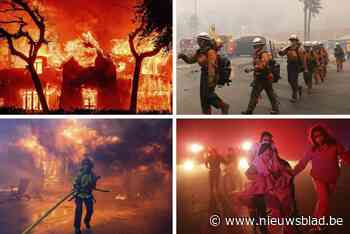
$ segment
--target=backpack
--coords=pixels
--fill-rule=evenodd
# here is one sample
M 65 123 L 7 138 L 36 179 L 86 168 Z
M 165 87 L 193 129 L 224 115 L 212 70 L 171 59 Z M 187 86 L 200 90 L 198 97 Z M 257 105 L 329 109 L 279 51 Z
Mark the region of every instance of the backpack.
M 272 73 L 273 77 L 272 81 L 273 83 L 277 83 L 282 77 L 281 76 L 281 71 L 280 64 L 274 59 L 270 59 L 268 66 L 268 70 L 266 74 L 267 75 L 269 74 L 267 73 Z M 262 54 L 267 53 L 269 53 L 266 51 L 264 51 L 259 54 L 259 59 L 263 58 L 262 57 Z
M 231 62 L 227 55 L 223 54 L 218 54 L 218 78 L 217 83 L 219 86 L 223 86 L 225 85 L 230 86 L 230 83 L 233 81 L 230 79 L 232 70 L 231 66 Z
M 272 82 L 275 83 L 276 83 L 282 78 L 281 75 L 281 71 L 280 64 L 275 61 L 277 60 L 271 59 L 269 63 L 269 68 L 272 74 L 273 74 L 273 78 Z
M 299 45 L 296 50 L 295 49 L 297 55 L 298 61 L 298 72 L 300 73 L 304 72 L 305 69 L 304 64 L 300 56 L 300 55 L 299 51 L 300 47 Z

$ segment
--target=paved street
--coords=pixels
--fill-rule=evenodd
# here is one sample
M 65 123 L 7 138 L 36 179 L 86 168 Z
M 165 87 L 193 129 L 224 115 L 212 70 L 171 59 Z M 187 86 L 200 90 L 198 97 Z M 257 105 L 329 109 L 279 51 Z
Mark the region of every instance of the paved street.
M 344 73 L 337 73 L 335 63 L 329 65 L 328 79 L 322 85 L 315 86 L 311 95 L 307 95 L 302 75 L 299 78 L 299 83 L 303 85 L 304 89 L 303 97 L 301 101 L 297 103 L 290 103 L 291 89 L 287 81 L 286 66 L 286 60 L 281 62 L 283 79 L 278 83 L 274 85 L 276 92 L 279 97 L 281 114 L 350 114 L 350 105 L 348 101 L 350 98 L 349 86 L 350 88 L 350 62 L 344 64 Z M 198 65 L 188 65 L 180 61 L 177 68 L 177 114 L 201 114 L 199 98 L 199 83 L 200 69 Z M 217 89 L 217 94 L 230 104 L 230 114 L 239 114 L 246 109 L 249 99 L 251 89 L 250 84 L 252 80 L 251 74 L 244 74 L 244 67 L 250 63 L 251 59 L 247 57 L 243 58 L 237 58 L 232 60 L 233 70 L 233 81 L 231 86 Z M 262 100 L 258 105 L 254 114 L 269 114 L 271 107 L 267 95 L 263 92 Z M 214 110 L 213 114 L 220 114 L 219 110 Z
M 89 230 L 83 230 L 83 234 L 137 234 L 141 233 L 146 234 L 158 234 L 169 233 L 171 229 L 170 200 L 171 195 L 167 193 L 157 195 L 149 199 L 135 199 L 117 200 L 115 192 L 110 193 L 96 193 L 96 199 L 94 215 L 91 224 L 93 229 Z M 0 204 L 0 226 L 1 234 L 20 234 L 29 224 L 34 222 L 41 214 L 56 203 L 58 199 L 63 197 L 65 192 L 45 194 L 42 199 L 34 198 L 28 201 L 13 201 Z M 32 234 L 74 234 L 73 224 L 74 214 L 74 201 L 66 201 L 40 224 L 33 230 Z
M 178 234 L 249 234 L 254 233 L 252 225 L 232 225 L 225 226 L 224 217 L 249 217 L 248 209 L 239 202 L 234 195 L 224 192 L 223 184 L 224 178 L 221 178 L 221 183 L 220 190 L 222 195 L 216 207 L 211 206 L 209 195 L 208 171 L 204 167 L 197 167 L 191 171 L 183 171 L 178 165 L 177 182 L 177 226 Z M 349 219 L 349 211 L 350 207 L 348 201 L 349 188 L 348 183 L 350 176 L 349 167 L 345 167 L 341 169 L 341 175 L 338 181 L 335 194 L 333 194 L 331 204 L 331 213 L 332 217 L 342 218 L 344 222 L 343 225 L 329 227 L 329 232 L 324 232 L 328 234 L 334 233 L 341 234 L 347 234 L 349 229 L 349 222 L 345 221 Z M 306 170 L 299 175 L 295 180 L 297 204 L 299 215 L 305 217 L 312 216 L 313 210 L 316 203 L 316 195 L 309 172 Z M 222 221 L 220 226 L 214 227 L 209 225 L 209 217 L 215 214 L 220 215 Z M 269 226 L 269 234 L 282 234 L 280 226 Z M 313 234 L 313 232 L 309 232 L 310 227 L 306 226 L 298 226 L 302 233 L 308 233 Z M 234 180 L 241 180 L 245 178 L 242 172 L 241 177 L 236 176 Z

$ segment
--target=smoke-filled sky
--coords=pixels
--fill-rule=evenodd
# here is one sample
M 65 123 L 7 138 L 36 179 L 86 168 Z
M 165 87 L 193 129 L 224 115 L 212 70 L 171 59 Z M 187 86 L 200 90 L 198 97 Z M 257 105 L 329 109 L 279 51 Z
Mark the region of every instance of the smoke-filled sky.
M 297 0 L 221 0 L 217 1 L 211 0 L 197 0 L 201 25 L 201 30 L 207 30 L 208 24 L 216 24 L 217 31 L 221 33 L 229 33 L 237 35 L 240 31 L 242 26 L 246 26 L 248 31 L 256 33 L 296 31 L 303 31 L 303 5 Z M 321 30 L 329 28 L 348 28 L 350 7 L 350 0 L 322 0 L 323 8 L 320 15 L 312 20 L 314 29 Z M 195 0 L 177 0 L 177 12 L 179 24 L 184 24 L 185 18 L 194 13 Z
M 221 153 L 226 153 L 228 147 L 238 147 L 245 141 L 258 142 L 260 135 L 263 131 L 270 131 L 273 135 L 276 144 L 282 157 L 288 160 L 297 160 L 301 158 L 309 147 L 308 134 L 309 128 L 318 123 L 324 124 L 336 138 L 336 139 L 346 147 L 350 147 L 350 120 L 240 120 L 180 120 L 177 124 L 177 157 L 180 161 L 190 154 L 189 149 L 190 144 L 194 143 L 207 144 L 217 147 Z
M 0 120 L 0 174 L 5 175 L 20 173 L 26 171 L 30 172 L 36 164 L 40 158 L 56 158 L 60 159 L 67 158 L 75 165 L 79 165 L 80 161 L 86 156 L 92 158 L 95 162 L 95 164 L 106 169 L 106 173 L 114 174 L 121 173 L 125 170 L 131 170 L 141 168 L 161 168 L 166 174 L 170 174 L 172 161 L 172 133 L 170 120 L 57 120 L 59 119 L 47 120 L 38 119 L 36 120 Z

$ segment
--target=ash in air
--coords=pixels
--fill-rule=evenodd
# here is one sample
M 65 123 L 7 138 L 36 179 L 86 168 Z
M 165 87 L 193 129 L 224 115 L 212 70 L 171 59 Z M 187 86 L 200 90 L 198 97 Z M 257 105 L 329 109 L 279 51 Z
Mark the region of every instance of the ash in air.
M 1 120 L 0 125 L 0 215 L 0 229 L 9 234 L 28 233 L 83 233 L 88 230 L 92 233 L 143 233 L 146 229 L 150 233 L 171 233 L 172 227 L 171 191 L 172 155 L 172 136 L 171 121 L 167 120 Z M 56 209 L 50 210 L 55 204 L 60 204 Z M 85 215 L 85 209 L 81 209 L 84 205 L 88 209 Z

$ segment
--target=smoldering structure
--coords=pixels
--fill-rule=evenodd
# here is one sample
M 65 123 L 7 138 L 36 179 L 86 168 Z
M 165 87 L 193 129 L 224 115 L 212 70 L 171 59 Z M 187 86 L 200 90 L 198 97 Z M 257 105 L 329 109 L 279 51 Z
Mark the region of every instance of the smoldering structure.
M 112 110 L 129 111 L 135 59 L 129 49 L 128 34 L 134 30 L 132 22 L 134 15 L 136 1 L 129 0 L 124 2 L 121 6 L 106 2 L 92 1 L 88 5 L 83 1 L 78 1 L 67 4 L 60 3 L 53 1 L 35 1 L 40 5 L 40 9 L 46 20 L 46 34 L 49 39 L 49 43 L 41 47 L 34 65 L 41 81 L 44 94 L 50 110 L 62 110 L 66 112 L 71 112 L 77 110 L 104 111 Z M 42 110 L 38 96 L 30 75 L 21 59 L 12 55 L 5 41 L 1 39 L 0 44 L 0 108 L 18 108 L 31 112 L 36 112 Z M 171 93 L 172 67 L 171 54 L 165 55 L 161 52 L 155 56 L 145 59 L 141 70 L 137 111 L 142 112 L 171 112 Z M 22 40 L 17 40 L 14 45 L 17 50 L 25 52 L 29 50 L 29 45 Z M 137 46 L 140 51 L 152 49 L 152 44 L 146 42 Z M 82 7 L 87 9 L 79 11 Z M 31 24 L 25 26 L 30 28 Z
M 95 174 L 102 177 L 97 182 L 97 191 L 93 191 L 96 202 L 92 224 L 94 232 L 107 234 L 112 233 L 167 233 L 171 232 L 172 170 L 172 140 L 171 121 L 167 120 L 5 120 L 0 122 L 0 130 L 7 133 L 0 136 L 0 225 L 2 232 L 12 234 L 21 233 L 52 207 L 63 197 L 71 193 L 73 180 L 81 166 L 81 161 L 87 157 L 93 160 Z M 54 231 L 60 233 L 71 233 L 73 229 L 74 201 L 67 200 L 51 213 L 35 227 L 35 232 L 48 234 Z M 100 192 L 106 190 L 111 192 Z
M 145 198 L 154 195 L 162 190 L 170 190 L 171 186 L 171 136 L 170 123 L 157 123 L 153 126 L 145 121 L 141 123 L 117 123 L 119 121 L 92 121 L 85 123 L 75 120 L 67 120 L 65 121 L 47 121 L 43 122 L 37 121 L 30 124 L 20 124 L 13 136 L 14 141 L 1 144 L 8 153 L 2 153 L 2 173 L 5 179 L 0 182 L 3 188 L 18 184 L 21 179 L 29 179 L 32 183 L 29 189 L 35 189 L 38 193 L 38 187 L 41 192 L 50 192 L 69 189 L 73 178 L 80 166 L 80 161 L 87 156 L 95 160 L 96 172 L 103 178 L 100 183 L 107 184 L 115 189 L 115 199 L 126 199 Z M 150 134 L 143 134 L 144 139 L 134 136 L 139 126 L 149 130 Z M 15 171 L 16 176 L 8 176 Z M 113 130 L 105 130 L 109 127 Z M 163 187 L 159 188 L 160 183 Z

